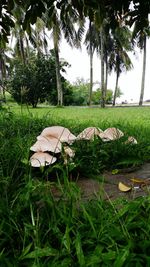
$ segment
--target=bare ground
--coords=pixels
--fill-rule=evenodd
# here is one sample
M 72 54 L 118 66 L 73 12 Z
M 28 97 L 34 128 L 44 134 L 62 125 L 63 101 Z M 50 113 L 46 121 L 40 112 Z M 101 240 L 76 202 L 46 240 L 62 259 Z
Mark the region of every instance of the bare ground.
M 100 176 L 98 180 L 87 178 L 79 178 L 76 182 L 81 192 L 82 198 L 84 200 L 88 200 L 92 199 L 96 197 L 96 195 L 100 195 L 104 199 L 109 199 L 114 200 L 121 197 L 121 198 L 132 199 L 142 196 L 144 197 L 150 193 L 150 179 L 150 167 L 150 163 L 146 163 L 137 169 L 129 169 L 123 170 L 117 174 L 115 174 L 115 175 L 110 172 L 106 172 L 101 176 Z M 121 192 L 118 187 L 119 182 L 132 186 L 132 190 L 128 192 Z M 148 181 L 146 185 L 141 184 L 133 182 L 129 179 L 134 179 L 132 178 L 139 179 L 143 179 L 143 182 Z M 59 198 L 61 194 L 59 190 L 54 187 L 52 190 L 54 197 Z
M 96 181 L 98 180 L 86 179 L 81 179 L 77 181 L 77 183 L 81 189 L 81 190 L 83 197 L 89 199 L 89 198 L 93 198 L 95 194 L 101 194 L 104 199 L 108 199 L 108 198 L 113 200 L 119 197 L 130 199 L 136 198 L 140 196 L 144 196 L 148 194 L 150 191 L 150 181 L 148 182 L 146 186 L 141 185 L 137 183 L 133 183 L 130 179 L 136 178 L 137 179 L 143 179 L 143 182 L 150 178 L 150 163 L 145 163 L 145 164 L 136 170 L 132 171 L 128 169 L 129 170 L 123 170 L 119 173 L 114 175 L 110 172 L 105 172 L 102 177 L 102 182 Z M 120 182 L 132 186 L 132 190 L 128 192 L 121 192 L 118 188 L 119 181 Z

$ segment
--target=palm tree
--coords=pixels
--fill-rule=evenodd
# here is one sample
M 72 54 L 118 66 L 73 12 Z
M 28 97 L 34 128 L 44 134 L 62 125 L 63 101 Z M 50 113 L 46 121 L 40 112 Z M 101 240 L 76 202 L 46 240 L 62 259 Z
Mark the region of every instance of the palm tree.
M 105 87 L 104 72 L 104 68 L 105 64 L 104 57 L 104 33 L 103 24 L 101 25 L 100 34 L 100 39 L 101 55 L 101 94 L 102 92 L 101 107 L 104 108 L 105 106 L 105 95 L 106 95 L 105 91 Z
M 4 46 L 0 48 L 0 94 L 2 97 L 4 101 L 6 101 L 5 92 L 5 82 L 8 76 L 10 63 L 11 59 L 8 54 L 7 52 L 10 52 L 10 48 L 8 46 L 4 45 Z
M 90 21 L 89 24 L 89 28 L 86 34 L 85 41 L 86 46 L 88 53 L 90 56 L 90 88 L 89 101 L 89 105 L 91 102 L 90 98 L 91 100 L 93 81 L 93 55 L 95 50 L 96 50 L 98 55 L 100 55 L 101 61 L 101 79 L 102 99 L 101 104 L 103 108 L 105 105 L 105 100 L 107 84 L 108 68 L 107 60 L 108 56 L 108 45 L 106 35 L 106 28 L 104 22 L 102 23 L 100 29 L 95 24 L 95 23 Z
M 15 18 L 15 26 L 12 30 L 11 33 L 11 43 L 13 43 L 15 39 L 14 52 L 14 56 L 16 56 L 21 59 L 22 63 L 25 65 L 27 61 L 28 57 L 29 45 L 29 41 L 27 33 L 24 30 L 22 24 L 22 22 L 24 18 L 24 11 L 22 8 L 15 4 L 13 11 L 13 14 Z
M 84 43 L 86 46 L 86 48 L 90 58 L 90 79 L 89 96 L 89 100 L 88 102 L 90 107 L 92 101 L 92 97 L 93 81 L 93 57 L 95 49 L 98 47 L 99 39 L 98 32 L 95 27 L 94 23 L 89 19 L 89 27 L 86 34 Z
M 146 39 L 147 41 L 146 34 L 143 39 L 143 67 L 142 76 L 141 87 L 140 98 L 139 102 L 139 106 L 142 106 L 143 102 L 144 95 L 145 83 L 146 66 Z
M 42 54 L 48 55 L 48 49 L 47 51 L 48 45 L 48 37 L 45 30 L 46 28 L 45 22 L 42 19 L 38 18 L 35 24 L 35 25 L 34 29 L 32 26 L 29 37 L 29 41 L 30 41 L 34 48 L 36 48 L 38 56 L 39 55 L 44 55 Z
M 63 93 L 61 80 L 60 69 L 59 48 L 59 44 L 63 33 L 65 39 L 69 44 L 71 46 L 78 46 L 79 44 L 79 36 L 77 36 L 74 25 L 77 21 L 77 13 L 73 10 L 72 6 L 68 4 L 67 6 L 64 5 L 61 9 L 61 10 L 57 9 L 57 4 L 56 6 L 54 2 L 50 9 L 47 10 L 47 13 L 44 19 L 48 28 L 48 29 L 52 31 L 52 35 L 54 47 L 55 55 L 56 78 L 57 82 L 57 86 L 58 102 L 57 101 L 58 106 L 62 106 L 63 104 Z M 51 14 L 50 16 L 48 15 Z
M 50 30 L 52 30 L 52 36 L 54 48 L 55 58 L 55 70 L 56 74 L 57 90 L 57 104 L 58 106 L 62 106 L 63 104 L 63 93 L 61 80 L 60 69 L 59 49 L 59 45 L 61 37 L 61 32 L 59 16 L 57 10 L 57 9 L 53 4 L 52 15 L 51 13 L 51 18 L 48 17 L 48 12 L 47 14 L 44 18 L 45 22 L 46 22 L 49 29 Z
M 129 13 L 130 20 L 131 26 L 134 22 L 134 27 L 133 31 L 132 38 L 133 43 L 136 42 L 138 47 L 142 50 L 143 50 L 143 59 L 142 74 L 141 89 L 139 102 L 139 106 L 141 106 L 143 103 L 145 82 L 146 64 L 146 47 L 147 37 L 149 37 L 150 36 L 150 32 L 149 19 L 148 19 L 150 11 L 150 2 L 148 1 L 140 1 L 139 5 L 134 5 L 135 10 L 130 12 Z
M 5 102 L 5 93 L 4 80 L 6 77 L 6 56 L 3 48 L 1 48 L 0 51 L 0 93 L 3 97 L 3 98 Z
M 131 44 L 131 33 L 127 27 L 125 26 L 119 26 L 113 31 L 112 32 L 113 43 L 112 50 L 110 53 L 109 60 L 109 71 L 110 73 L 113 69 L 116 73 L 116 83 L 114 93 L 113 102 L 113 106 L 115 106 L 116 99 L 117 95 L 118 86 L 118 82 L 121 72 L 125 70 L 126 71 L 130 70 L 133 66 L 130 58 L 127 52 L 130 51 L 132 51 L 133 48 Z
M 143 29 L 140 28 L 139 21 L 136 22 L 134 28 L 132 37 L 134 42 L 134 39 L 136 39 L 138 47 L 141 49 L 143 49 L 143 64 L 141 86 L 140 97 L 139 102 L 139 106 L 142 106 L 143 102 L 144 95 L 145 83 L 146 65 L 146 48 L 147 38 L 150 34 L 150 30 L 148 18 L 145 18 L 145 28 Z

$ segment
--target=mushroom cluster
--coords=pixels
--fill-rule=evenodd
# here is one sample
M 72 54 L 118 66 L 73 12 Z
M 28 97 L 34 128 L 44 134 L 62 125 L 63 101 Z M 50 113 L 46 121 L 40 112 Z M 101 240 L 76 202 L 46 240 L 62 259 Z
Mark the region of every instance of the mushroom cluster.
M 30 161 L 32 167 L 38 167 L 50 165 L 54 163 L 57 159 L 56 154 L 61 153 L 62 153 L 63 150 L 64 158 L 64 163 L 67 163 L 68 159 L 68 157 L 72 159 L 75 155 L 75 154 L 74 150 L 69 147 L 75 140 L 94 140 L 94 136 L 98 136 L 105 142 L 116 140 L 121 138 L 124 134 L 122 131 L 117 128 L 113 127 L 114 128 L 108 128 L 104 131 L 99 128 L 95 127 L 89 127 L 83 130 L 77 137 L 73 134 L 70 131 L 70 130 L 62 126 L 52 126 L 44 129 L 41 133 L 37 138 L 37 140 L 30 149 L 31 151 L 36 152 L 31 156 Z M 131 135 L 125 143 L 130 143 L 137 144 L 137 140 L 133 137 Z
M 30 160 L 32 168 L 33 167 L 38 167 L 50 165 L 54 163 L 57 159 L 54 155 L 54 154 L 61 153 L 62 151 L 62 143 L 66 143 L 70 144 L 74 141 L 76 140 L 76 136 L 71 133 L 67 128 L 60 126 L 51 126 L 53 127 L 49 127 L 45 128 L 37 138 L 37 140 L 30 149 L 31 151 L 36 152 L 31 156 Z M 64 152 L 67 154 L 71 154 L 71 150 L 69 147 L 67 151 L 67 146 L 64 147 Z M 73 155 L 73 150 L 72 153 Z

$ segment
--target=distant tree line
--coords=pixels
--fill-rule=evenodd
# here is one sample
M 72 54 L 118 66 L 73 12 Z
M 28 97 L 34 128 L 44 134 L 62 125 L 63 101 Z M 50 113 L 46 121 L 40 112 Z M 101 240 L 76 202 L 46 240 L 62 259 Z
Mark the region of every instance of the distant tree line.
M 37 107 L 38 103 L 46 103 L 50 105 L 57 105 L 56 77 L 55 72 L 55 68 L 54 51 L 52 50 L 48 56 L 41 55 L 37 56 L 33 51 L 30 55 L 30 62 L 24 65 L 20 60 L 16 59 L 11 62 L 9 73 L 9 79 L 7 79 L 6 84 L 7 90 L 18 104 L 32 105 L 33 109 Z M 89 97 L 89 90 L 90 84 L 82 78 L 78 78 L 74 84 L 70 84 L 64 77 L 61 73 L 61 80 L 63 91 L 64 105 L 74 105 L 78 106 L 83 105 L 88 105 Z M 98 88 L 97 90 L 92 92 L 92 104 L 100 104 L 101 94 L 101 90 Z M 106 104 L 112 103 L 113 97 L 113 91 L 108 89 L 106 97 Z M 60 62 L 60 69 L 62 73 L 65 72 L 65 67 L 68 66 L 67 62 Z M 119 94 L 116 96 L 120 96 L 120 91 L 118 91 Z

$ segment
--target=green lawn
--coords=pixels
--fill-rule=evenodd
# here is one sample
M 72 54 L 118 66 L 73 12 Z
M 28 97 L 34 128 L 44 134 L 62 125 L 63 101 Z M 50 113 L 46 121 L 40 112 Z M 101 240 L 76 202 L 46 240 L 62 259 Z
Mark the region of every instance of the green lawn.
M 74 131 L 74 133 L 78 133 L 78 132 L 86 127 L 93 126 L 99 127 L 103 129 L 103 130 L 109 127 L 117 127 L 126 132 L 130 135 L 134 135 L 138 140 L 138 138 L 145 139 L 149 142 L 150 128 L 150 107 L 127 107 L 107 108 L 103 109 L 99 108 L 77 107 L 70 107 L 60 108 L 52 107 L 36 108 L 36 109 L 16 106 L 12 106 L 9 110 L 20 116 L 26 116 L 33 119 L 41 118 L 46 122 L 45 126 L 54 125 L 60 125 L 68 127 Z

